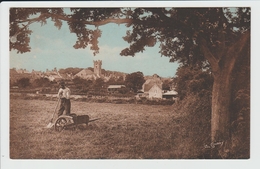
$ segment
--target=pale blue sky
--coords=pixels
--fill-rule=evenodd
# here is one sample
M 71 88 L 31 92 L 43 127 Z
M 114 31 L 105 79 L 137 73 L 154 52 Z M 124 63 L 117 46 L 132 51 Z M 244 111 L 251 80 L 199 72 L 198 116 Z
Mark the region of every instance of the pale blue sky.
M 92 51 L 88 48 L 84 49 L 74 49 L 73 46 L 76 41 L 76 35 L 70 32 L 67 23 L 64 22 L 60 30 L 55 27 L 53 22 L 48 20 L 47 24 L 42 26 L 40 23 L 34 23 L 29 26 L 32 31 L 30 44 L 31 48 L 31 52 L 19 54 L 14 50 L 10 52 L 10 68 L 23 68 L 31 71 L 32 69 L 42 71 L 46 71 L 46 69 L 53 69 L 55 66 L 57 69 L 71 67 L 77 67 L 82 68 L 93 67 L 93 60 L 102 60 L 102 68 L 107 70 L 118 71 L 129 73 L 140 71 L 144 73 L 144 75 L 150 75 L 157 74 L 163 77 L 173 77 L 179 64 L 175 63 L 170 63 L 168 57 L 161 57 L 159 51 L 158 44 L 154 47 L 146 48 L 143 53 L 137 53 L 135 57 L 127 56 L 120 56 L 120 51 L 130 45 L 121 38 L 125 36 L 127 28 L 126 29 L 125 25 L 109 24 L 98 28 L 102 31 L 102 35 L 99 39 L 99 44 L 100 50 L 98 55 L 94 56 Z

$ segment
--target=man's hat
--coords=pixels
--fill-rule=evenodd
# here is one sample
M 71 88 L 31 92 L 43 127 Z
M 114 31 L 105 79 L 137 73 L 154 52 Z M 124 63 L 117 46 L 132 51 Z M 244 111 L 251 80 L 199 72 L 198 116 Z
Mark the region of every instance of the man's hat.
M 65 85 L 65 83 L 66 82 L 62 81 L 61 80 L 60 85 Z

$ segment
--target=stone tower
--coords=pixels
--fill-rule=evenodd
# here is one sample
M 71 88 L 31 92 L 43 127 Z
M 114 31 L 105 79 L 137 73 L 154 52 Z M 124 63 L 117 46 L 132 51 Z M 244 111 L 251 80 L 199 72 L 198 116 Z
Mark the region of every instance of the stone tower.
M 102 61 L 100 60 L 96 60 L 98 61 L 93 61 L 94 63 L 94 73 L 100 76 L 101 74 L 101 69 Z

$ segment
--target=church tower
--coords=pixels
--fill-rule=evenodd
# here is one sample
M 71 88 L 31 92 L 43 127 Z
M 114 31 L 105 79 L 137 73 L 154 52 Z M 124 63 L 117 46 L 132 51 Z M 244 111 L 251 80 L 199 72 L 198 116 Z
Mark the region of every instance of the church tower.
M 94 73 L 100 76 L 101 74 L 101 69 L 102 61 L 100 60 L 96 60 L 98 61 L 93 61 L 94 63 Z

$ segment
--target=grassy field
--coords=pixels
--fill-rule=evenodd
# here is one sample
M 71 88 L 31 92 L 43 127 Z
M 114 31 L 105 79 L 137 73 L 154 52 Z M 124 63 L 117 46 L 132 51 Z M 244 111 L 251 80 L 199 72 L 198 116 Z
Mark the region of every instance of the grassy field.
M 89 123 L 88 129 L 66 130 L 59 133 L 52 128 L 47 130 L 45 127 L 50 121 L 52 114 L 57 103 L 55 100 L 33 100 L 11 99 L 10 104 L 10 157 L 13 159 L 172 159 L 197 158 L 196 149 L 190 148 L 187 130 L 181 126 L 180 119 L 184 116 L 172 111 L 173 106 L 132 104 L 93 103 L 74 101 L 72 99 L 72 112 L 81 115 L 86 114 L 90 116 L 90 119 L 99 118 L 102 119 Z

